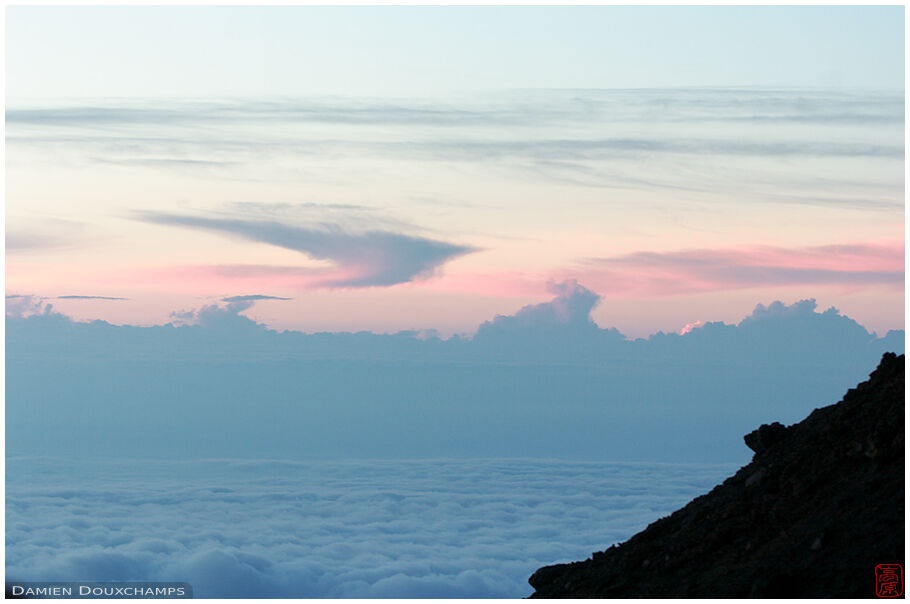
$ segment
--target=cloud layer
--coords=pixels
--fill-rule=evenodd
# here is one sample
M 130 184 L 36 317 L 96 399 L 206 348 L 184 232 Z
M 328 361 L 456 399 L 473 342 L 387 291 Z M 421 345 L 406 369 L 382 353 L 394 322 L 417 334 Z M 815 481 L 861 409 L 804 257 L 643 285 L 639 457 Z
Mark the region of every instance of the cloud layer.
M 713 89 L 615 90 L 540 90 L 443 101 L 393 102 L 356 98 L 277 100 L 240 103 L 175 102 L 168 105 L 32 107 L 11 107 L 7 112 L 10 148 L 49 146 L 83 162 L 200 174 L 209 172 L 220 177 L 241 178 L 265 155 L 320 162 L 319 177 L 326 178 L 324 159 L 366 158 L 406 162 L 410 172 L 414 161 L 483 163 L 496 172 L 506 171 L 525 179 L 591 187 L 688 191 L 702 201 L 709 197 L 727 206 L 732 196 L 751 201 L 861 208 L 892 212 L 903 208 L 903 96 L 899 93 L 849 93 L 837 90 Z M 795 173 L 776 160 L 800 164 Z M 711 167 L 718 162 L 726 163 L 723 174 Z M 716 158 L 706 167 L 705 155 Z M 194 137 L 185 135 L 195 125 Z
M 388 286 L 429 277 L 445 263 L 457 257 L 476 251 L 476 248 L 386 231 L 369 231 L 361 233 L 350 233 L 336 225 L 327 225 L 321 229 L 305 228 L 272 221 L 235 218 L 211 218 L 160 213 L 143 213 L 137 217 L 146 222 L 212 231 L 300 252 L 316 259 L 333 261 L 337 266 L 337 271 L 316 271 L 322 275 L 317 281 L 323 287 L 353 287 Z
M 735 470 L 731 465 L 631 464 L 499 460 L 311 463 L 256 460 L 78 462 L 49 458 L 12 458 L 7 461 L 6 576 L 12 580 L 162 580 L 191 582 L 197 597 L 522 597 L 531 594 L 526 578 L 541 565 L 581 558 L 624 539 L 708 489 Z
M 809 285 L 834 285 L 852 288 L 879 285 L 903 290 L 904 284 L 904 248 L 902 244 L 858 244 L 791 248 L 760 246 L 732 248 L 683 250 L 670 252 L 640 252 L 614 257 L 592 259 L 586 262 L 581 270 L 585 280 L 611 296 L 640 296 L 671 295 L 772 286 Z
M 589 317 L 598 295 L 575 282 L 551 284 L 555 298 L 486 323 L 473 338 L 441 338 L 406 332 L 396 334 L 275 332 L 242 314 L 257 301 L 243 298 L 175 313 L 170 325 L 141 327 L 75 322 L 28 297 L 8 300 L 23 311 L 7 315 L 6 450 L 15 454 L 163 457 L 268 456 L 278 458 L 389 458 L 541 456 L 577 459 L 711 461 L 734 458 L 742 452 L 741 436 L 761 423 L 799 420 L 815 406 L 834 401 L 869 373 L 884 351 L 904 352 L 903 331 L 879 338 L 833 308 L 817 313 L 814 300 L 762 306 L 736 326 L 714 322 L 691 326 L 683 335 L 658 333 L 645 340 L 628 340 L 615 329 L 601 329 Z M 125 426 L 143 426 L 141 431 L 120 430 Z

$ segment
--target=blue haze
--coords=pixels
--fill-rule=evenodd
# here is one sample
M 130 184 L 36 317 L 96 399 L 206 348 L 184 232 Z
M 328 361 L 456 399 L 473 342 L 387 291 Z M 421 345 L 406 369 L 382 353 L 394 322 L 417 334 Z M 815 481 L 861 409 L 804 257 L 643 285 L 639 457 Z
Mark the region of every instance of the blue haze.
M 40 303 L 29 312 L 20 299 L 18 315 L 7 316 L 7 387 L 6 428 L 7 454 L 78 457 L 315 459 L 352 458 L 552 458 L 613 461 L 742 462 L 749 457 L 741 436 L 766 421 L 796 422 L 814 408 L 836 402 L 847 389 L 866 378 L 884 351 L 904 352 L 903 331 L 879 338 L 834 309 L 818 312 L 813 301 L 761 306 L 737 325 L 710 323 L 683 335 L 661 333 L 631 342 L 616 330 L 599 328 L 589 317 L 598 295 L 571 281 L 554 286 L 555 299 L 482 324 L 474 337 L 440 338 L 409 332 L 395 334 L 275 332 L 239 314 L 256 302 L 246 298 L 181 314 L 175 323 L 151 328 L 75 322 Z

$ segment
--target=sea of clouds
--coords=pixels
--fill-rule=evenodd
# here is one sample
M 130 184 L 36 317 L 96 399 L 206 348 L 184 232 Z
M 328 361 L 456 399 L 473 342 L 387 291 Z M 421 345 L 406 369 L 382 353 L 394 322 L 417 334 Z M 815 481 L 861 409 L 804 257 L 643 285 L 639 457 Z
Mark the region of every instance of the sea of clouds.
M 201 597 L 523 597 L 532 593 L 526 579 L 540 566 L 580 559 L 623 540 L 705 492 L 737 469 L 734 465 L 583 462 L 528 460 L 443 460 L 299 462 L 267 460 L 130 461 L 78 461 L 44 457 L 12 457 L 7 460 L 6 507 L 6 579 L 26 581 L 188 581 Z

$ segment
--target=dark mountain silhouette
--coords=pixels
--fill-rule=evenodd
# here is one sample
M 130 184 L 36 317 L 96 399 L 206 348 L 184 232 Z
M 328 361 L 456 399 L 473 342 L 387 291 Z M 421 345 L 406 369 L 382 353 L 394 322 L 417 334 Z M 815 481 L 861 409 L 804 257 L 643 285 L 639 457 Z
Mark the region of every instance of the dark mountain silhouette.
M 879 564 L 904 562 L 904 355 L 885 354 L 869 380 L 848 391 L 841 402 L 813 411 L 805 420 L 787 428 L 778 423 L 762 426 L 745 437 L 746 444 L 755 451 L 753 460 L 725 482 L 668 517 L 656 521 L 639 534 L 584 561 L 541 568 L 529 578 L 536 598 L 706 597 L 875 597 L 875 567 Z

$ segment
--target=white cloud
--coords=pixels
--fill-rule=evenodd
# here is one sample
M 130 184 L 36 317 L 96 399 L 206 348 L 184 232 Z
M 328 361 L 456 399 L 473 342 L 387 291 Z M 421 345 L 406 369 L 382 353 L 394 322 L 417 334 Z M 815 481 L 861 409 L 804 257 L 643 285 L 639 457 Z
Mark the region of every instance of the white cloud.
M 10 458 L 7 476 L 7 577 L 18 580 L 151 580 L 190 581 L 197 596 L 391 597 L 524 597 L 532 592 L 526 578 L 541 565 L 585 557 L 629 536 L 707 490 L 734 471 L 733 466 L 490 460 L 316 463 L 267 461 L 79 462 L 48 458 Z
M 23 318 L 38 315 L 47 315 L 56 314 L 53 310 L 53 305 L 46 303 L 41 296 L 13 294 L 5 297 L 5 315 L 8 317 Z

